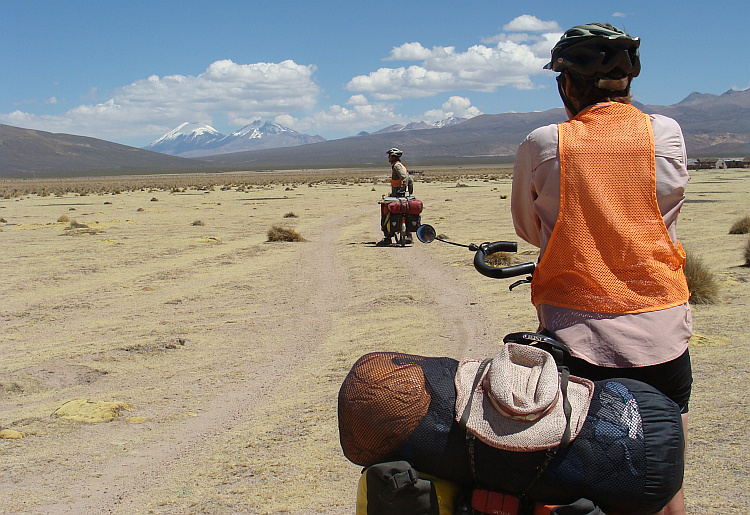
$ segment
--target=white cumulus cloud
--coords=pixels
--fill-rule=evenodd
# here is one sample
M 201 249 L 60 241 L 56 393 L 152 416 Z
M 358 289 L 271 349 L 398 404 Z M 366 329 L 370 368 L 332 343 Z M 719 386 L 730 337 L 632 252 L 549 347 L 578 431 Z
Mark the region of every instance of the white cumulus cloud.
M 369 103 L 364 95 L 353 95 L 347 104 L 349 107 L 334 104 L 323 110 L 316 112 L 309 116 L 298 118 L 290 116 L 280 116 L 275 118 L 276 122 L 299 131 L 344 132 L 357 132 L 399 123 L 406 123 L 411 120 L 395 113 L 394 108 L 391 104 L 381 102 Z
M 531 89 L 537 87 L 532 80 L 532 76 L 543 73 L 543 66 L 548 62 L 550 51 L 560 36 L 560 27 L 555 21 L 543 21 L 529 15 L 523 15 L 515 19 L 502 28 L 510 33 L 501 33 L 463 51 L 458 51 L 453 46 L 439 46 L 427 48 L 417 42 L 408 42 L 392 49 L 386 61 L 420 61 L 416 65 L 389 68 L 384 67 L 368 74 L 353 77 L 345 87 L 349 90 L 367 94 L 378 100 L 392 100 L 433 96 L 439 93 L 464 90 L 491 92 L 504 85 L 518 89 Z
M 313 78 L 315 66 L 297 64 L 290 60 L 274 63 L 237 64 L 229 60 L 221 60 L 213 63 L 202 73 L 196 76 L 185 75 L 153 76 L 136 81 L 115 91 L 112 98 L 102 103 L 80 105 L 58 116 L 40 116 L 18 111 L 0 116 L 3 123 L 58 132 L 69 132 L 103 138 L 112 137 L 136 137 L 145 134 L 159 135 L 188 120 L 209 122 L 218 114 L 225 115 L 231 124 L 240 125 L 242 121 L 278 115 L 315 107 L 320 90 Z
M 471 102 L 468 98 L 459 96 L 451 96 L 448 101 L 444 102 L 439 110 L 433 110 L 427 111 L 424 115 L 425 120 L 430 121 L 440 121 L 450 117 L 467 118 L 472 118 L 483 113 L 476 107 L 471 105 Z
M 543 21 L 531 15 L 521 15 L 516 18 L 504 26 L 502 30 L 513 32 L 560 32 L 560 25 L 555 21 Z

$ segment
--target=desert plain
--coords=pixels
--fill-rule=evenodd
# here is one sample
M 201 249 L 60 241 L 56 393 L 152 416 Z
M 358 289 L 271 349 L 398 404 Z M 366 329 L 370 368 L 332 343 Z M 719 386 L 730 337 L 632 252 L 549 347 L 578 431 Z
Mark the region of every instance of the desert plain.
M 506 333 L 537 328 L 527 284 L 509 291 L 509 281 L 484 278 L 473 269 L 471 251 L 439 242 L 382 248 L 373 246 L 380 237 L 378 200 L 388 190 L 386 173 L 331 171 L 53 180 L 0 181 L 0 481 L 0 512 L 10 514 L 353 514 L 360 468 L 346 460 L 338 444 L 337 390 L 353 363 L 365 353 L 385 350 L 453 358 L 494 356 Z M 684 246 L 702 259 L 719 286 L 716 302 L 693 306 L 694 334 L 690 346 L 694 377 L 685 483 L 687 510 L 690 514 L 750 514 L 750 271 L 742 254 L 750 236 L 727 234 L 732 223 L 750 213 L 750 169 L 693 171 L 677 232 Z M 489 168 L 476 170 L 421 170 L 415 195 L 425 203 L 422 219 L 450 240 L 462 244 L 515 239 L 510 213 L 511 171 Z M 274 225 L 296 231 L 305 241 L 268 241 L 268 232 Z M 521 241 L 515 262 L 535 261 L 536 249 Z

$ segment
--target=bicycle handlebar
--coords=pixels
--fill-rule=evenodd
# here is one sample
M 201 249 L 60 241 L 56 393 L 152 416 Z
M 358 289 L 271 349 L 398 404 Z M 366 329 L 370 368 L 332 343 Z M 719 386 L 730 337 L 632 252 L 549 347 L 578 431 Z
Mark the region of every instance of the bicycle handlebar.
M 477 246 L 473 263 L 476 270 L 486 277 L 502 279 L 524 275 L 532 275 L 536 267 L 536 263 L 531 262 L 504 267 L 495 267 L 488 265 L 485 260 L 486 256 L 495 252 L 516 252 L 518 243 L 509 241 L 497 241 L 499 242 L 485 243 Z
M 475 269 L 481 274 L 491 278 L 499 278 L 501 279 L 524 275 L 531 276 L 536 268 L 536 263 L 527 263 L 503 267 L 494 267 L 487 264 L 485 259 L 487 256 L 496 252 L 517 252 L 517 243 L 512 241 L 498 241 L 490 243 L 486 242 L 479 245 L 475 244 L 466 245 L 449 241 L 443 237 L 438 237 L 434 228 L 428 224 L 424 224 L 419 226 L 416 232 L 417 238 L 424 243 L 430 243 L 436 240 L 453 245 L 469 248 L 470 250 L 475 252 L 474 263 Z M 530 278 L 518 281 L 509 287 L 512 289 L 519 284 L 529 282 Z

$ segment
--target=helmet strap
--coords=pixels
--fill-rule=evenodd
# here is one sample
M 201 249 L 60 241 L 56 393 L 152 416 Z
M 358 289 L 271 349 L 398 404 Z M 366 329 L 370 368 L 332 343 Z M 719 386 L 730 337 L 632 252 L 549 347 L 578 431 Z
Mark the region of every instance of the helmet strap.
M 572 102 L 568 96 L 565 90 L 565 73 L 563 72 L 558 75 L 556 79 L 558 86 L 558 91 L 564 105 L 570 113 L 574 116 L 578 114 L 579 110 L 574 107 Z

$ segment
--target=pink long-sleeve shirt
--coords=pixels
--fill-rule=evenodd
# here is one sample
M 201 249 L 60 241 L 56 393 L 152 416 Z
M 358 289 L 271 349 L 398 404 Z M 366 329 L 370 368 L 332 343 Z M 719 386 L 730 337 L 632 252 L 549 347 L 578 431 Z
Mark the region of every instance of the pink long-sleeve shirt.
M 552 332 L 556 338 L 568 346 L 572 355 L 600 366 L 624 368 L 660 364 L 679 357 L 685 351 L 692 332 L 692 320 L 689 303 L 678 306 L 644 313 L 615 315 L 589 312 L 540 304 L 537 309 L 540 326 Z M 540 248 L 540 260 L 544 253 L 557 220 L 560 206 L 560 169 L 557 125 L 553 124 L 535 129 L 519 146 L 515 160 L 511 200 L 511 211 L 517 236 Z M 676 241 L 676 224 L 678 215 L 685 198 L 684 193 L 689 177 L 686 167 L 687 159 L 682 131 L 676 121 L 661 115 L 650 115 L 655 143 L 655 173 L 657 202 L 671 240 Z M 623 187 L 627 187 L 627 178 L 623 178 Z

